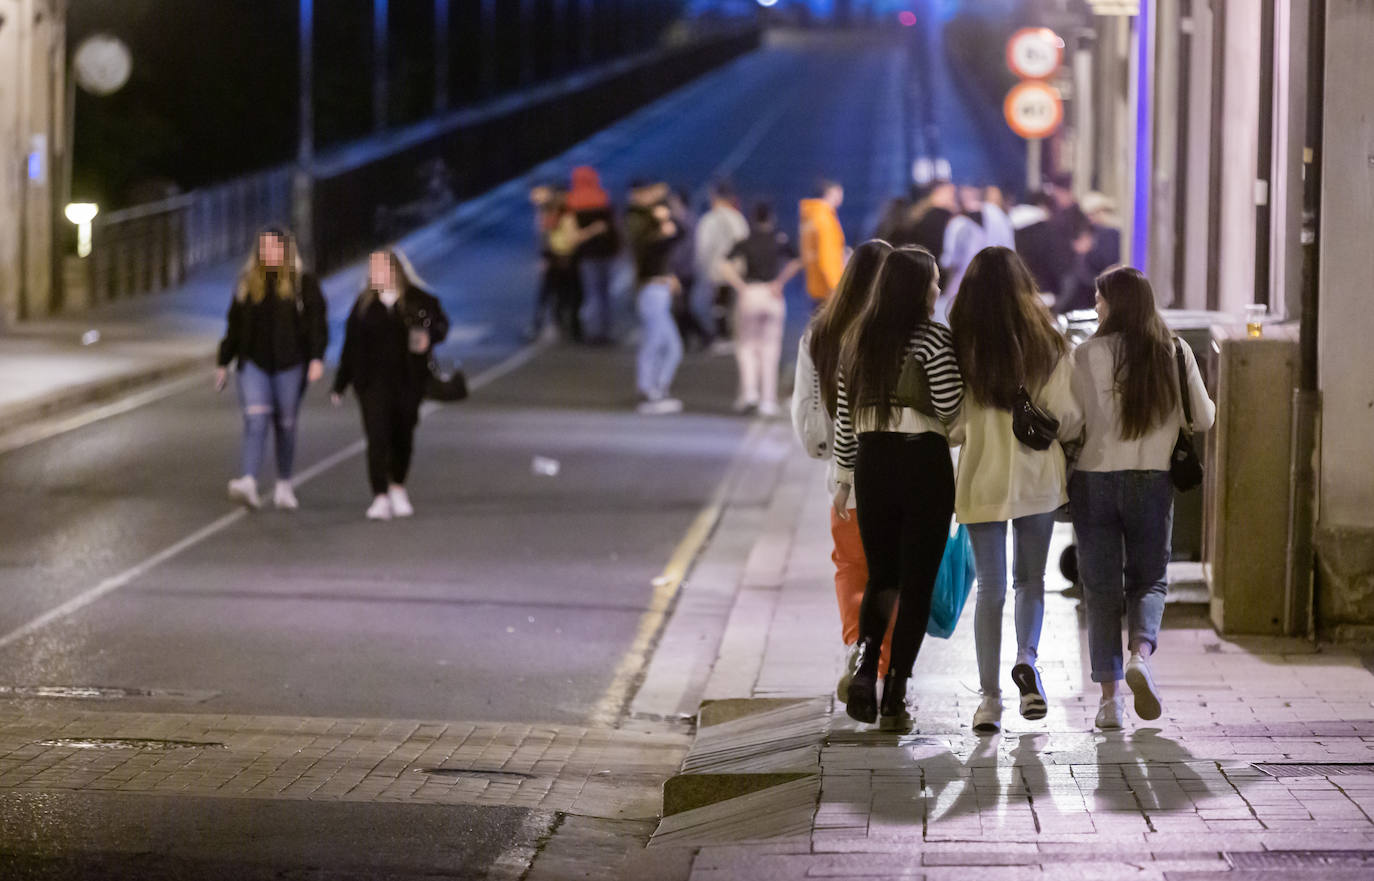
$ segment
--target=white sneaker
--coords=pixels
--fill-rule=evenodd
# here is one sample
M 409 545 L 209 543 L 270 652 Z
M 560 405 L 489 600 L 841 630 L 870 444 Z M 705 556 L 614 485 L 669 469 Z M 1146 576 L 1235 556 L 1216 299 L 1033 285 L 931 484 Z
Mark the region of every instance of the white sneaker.
M 391 486 L 388 493 L 392 516 L 403 518 L 413 516 L 414 510 L 404 486 Z
M 775 418 L 780 415 L 781 411 L 779 405 L 774 401 L 765 401 L 758 407 L 758 414 L 763 417 L 768 418 Z
M 386 521 L 391 519 L 393 515 L 392 505 L 388 495 L 377 495 L 366 512 L 367 519 L 372 520 Z
M 275 487 L 273 503 L 276 508 L 286 510 L 298 510 L 299 504 L 292 487 L 288 481 L 278 480 Z
M 860 644 L 856 643 L 846 647 L 845 671 L 837 682 L 836 694 L 838 701 L 842 704 L 847 704 L 850 683 L 858 665 Z
M 1143 720 L 1151 721 L 1160 718 L 1163 709 L 1161 700 L 1146 660 L 1138 654 L 1132 654 L 1125 668 L 1125 679 L 1134 696 L 1134 706 L 1136 714 Z
M 758 401 L 741 398 L 736 400 L 733 407 L 734 412 L 742 414 L 759 407 Z
M 672 398 L 663 398 L 654 400 L 648 400 L 638 405 L 637 412 L 643 415 L 668 415 L 682 412 L 684 406 L 680 400 Z
M 1000 732 L 1003 708 L 1000 694 L 994 695 L 985 695 L 973 716 L 973 729 L 975 733 L 982 735 L 992 735 Z
M 710 344 L 709 351 L 711 355 L 721 356 L 732 355 L 735 350 L 735 345 L 733 341 L 729 339 L 717 339 Z
M 230 500 L 252 509 L 257 509 L 262 505 L 258 494 L 255 477 L 247 475 L 228 482 L 228 493 Z
M 1114 698 L 1105 698 L 1101 700 L 1095 723 L 1096 727 L 1103 730 L 1116 730 L 1122 728 L 1125 713 L 1124 698 L 1118 697 Z

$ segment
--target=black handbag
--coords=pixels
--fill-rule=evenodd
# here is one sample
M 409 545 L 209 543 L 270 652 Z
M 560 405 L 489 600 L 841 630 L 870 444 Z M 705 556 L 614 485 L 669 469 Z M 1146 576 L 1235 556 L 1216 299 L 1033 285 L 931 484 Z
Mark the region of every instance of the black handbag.
M 1018 441 L 1036 451 L 1048 450 L 1056 438 L 1060 424 L 1059 420 L 1036 405 L 1024 385 L 1018 388 L 1012 410 L 1012 423 L 1013 433 Z
M 1180 430 L 1172 452 L 1170 464 L 1170 478 L 1177 491 L 1186 492 L 1192 490 L 1202 484 L 1204 477 L 1204 469 L 1193 445 L 1192 418 L 1187 378 L 1187 371 L 1180 340 L 1175 339 L 1175 358 L 1178 370 L 1180 398 L 1186 423 Z
M 442 363 L 432 355 L 428 362 L 429 375 L 426 383 L 424 395 L 429 399 L 442 402 L 457 402 L 465 399 L 470 395 L 466 375 L 461 368 L 447 362 Z

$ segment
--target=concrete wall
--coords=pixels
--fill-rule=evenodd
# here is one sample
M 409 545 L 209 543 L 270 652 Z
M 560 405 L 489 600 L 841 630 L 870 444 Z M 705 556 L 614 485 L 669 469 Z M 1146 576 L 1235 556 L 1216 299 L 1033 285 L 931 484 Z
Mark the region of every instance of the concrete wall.
M 1255 211 L 1255 191 L 1259 102 L 1260 44 L 1260 20 L 1254 0 L 1229 0 L 1225 20 L 1225 96 L 1223 117 L 1220 121 L 1223 150 L 1219 287 L 1218 309 L 1239 316 L 1245 304 L 1253 302 L 1256 216 Z
M 1320 247 L 1321 269 L 1319 333 L 1319 366 L 1323 405 L 1320 453 L 1320 489 L 1318 533 L 1319 583 L 1319 625 L 1338 635 L 1368 635 L 1374 620 L 1374 297 L 1374 246 L 1371 242 L 1370 214 L 1374 201 L 1374 66 L 1369 63 L 1370 48 L 1374 46 L 1374 6 L 1366 0 L 1328 0 L 1323 149 L 1323 194 Z
M 54 120 L 58 106 L 63 58 L 63 19 L 59 0 L 0 0 L 0 135 L 0 259 L 0 328 L 24 316 L 46 314 L 52 306 L 53 162 Z M 31 168 L 27 156 L 37 148 L 38 162 Z

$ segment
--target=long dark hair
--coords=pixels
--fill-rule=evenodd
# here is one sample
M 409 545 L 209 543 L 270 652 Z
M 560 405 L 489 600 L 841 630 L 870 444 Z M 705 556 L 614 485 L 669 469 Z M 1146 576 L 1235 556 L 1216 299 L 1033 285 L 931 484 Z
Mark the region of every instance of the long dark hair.
M 1054 325 L 1045 305 L 1041 302 L 1034 278 L 1019 256 L 1006 247 L 988 247 L 976 254 L 968 266 L 950 312 L 950 324 L 966 394 L 983 407 L 1012 410 L 1019 386 L 1033 391 L 1043 386 L 1068 350 L 1067 342 Z
M 1172 335 L 1156 308 L 1152 286 L 1144 274 L 1132 267 L 1118 267 L 1102 274 L 1096 281 L 1096 291 L 1108 305 L 1108 314 L 1095 336 L 1117 335 L 1119 342 L 1116 349 L 1113 379 L 1120 406 L 1121 437 L 1125 440 L 1139 439 L 1169 418 L 1178 404 L 1178 392 L 1173 353 Z
M 868 305 L 845 338 L 840 359 L 852 412 L 872 408 L 880 431 L 889 425 L 893 416 L 894 400 L 906 349 L 917 327 L 931 318 L 930 287 L 939 274 L 936 258 L 924 248 L 913 246 L 893 250 L 883 265 Z
M 809 350 L 819 382 L 824 405 L 832 418 L 836 415 L 837 403 L 836 377 L 844 336 L 869 302 L 871 292 L 884 263 L 893 250 L 892 246 L 880 239 L 873 239 L 858 246 L 850 258 L 834 293 L 825 303 L 811 322 Z

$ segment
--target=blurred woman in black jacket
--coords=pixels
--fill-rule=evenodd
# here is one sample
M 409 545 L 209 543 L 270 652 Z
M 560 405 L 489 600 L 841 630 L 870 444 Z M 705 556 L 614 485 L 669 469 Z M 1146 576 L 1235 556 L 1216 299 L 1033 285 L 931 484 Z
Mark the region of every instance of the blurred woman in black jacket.
M 368 519 L 381 520 L 411 516 L 414 512 L 404 485 L 412 458 L 414 431 L 419 419 L 419 409 L 429 377 L 432 348 L 446 338 L 450 323 L 436 297 L 427 290 L 399 249 L 373 252 L 369 264 L 369 285 L 359 296 L 347 321 L 343 348 L 333 390 L 335 405 L 351 384 L 359 400 L 367 443 L 368 474 L 374 498 L 367 512 Z
M 219 347 L 214 386 L 221 391 L 227 384 L 229 367 L 237 362 L 237 383 L 244 424 L 239 476 L 228 483 L 229 498 L 256 509 L 260 504 L 256 477 L 262 463 L 269 427 L 274 429 L 277 472 L 274 505 L 288 511 L 299 507 L 291 485 L 294 461 L 298 414 L 305 387 L 323 376 L 323 359 L 328 340 L 326 305 L 317 279 L 303 269 L 293 237 L 285 229 L 273 228 L 263 231 L 237 280 L 227 319 L 227 329 Z

